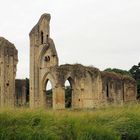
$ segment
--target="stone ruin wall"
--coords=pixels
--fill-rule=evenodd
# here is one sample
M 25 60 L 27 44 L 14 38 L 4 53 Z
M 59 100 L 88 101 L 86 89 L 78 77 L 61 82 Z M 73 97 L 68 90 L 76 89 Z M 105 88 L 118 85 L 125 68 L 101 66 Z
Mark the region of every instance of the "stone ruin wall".
M 57 109 L 65 109 L 65 81 L 68 80 L 70 84 L 72 93 L 71 107 L 75 109 L 92 108 L 98 107 L 103 105 L 118 104 L 122 104 L 126 102 L 135 101 L 137 93 L 136 88 L 136 84 L 135 80 L 129 77 L 123 76 L 118 74 L 106 72 L 102 72 L 98 69 L 93 67 L 86 67 L 79 64 L 73 64 L 75 65 L 68 64 L 59 66 L 59 60 L 55 46 L 53 41 L 50 37 L 50 14 L 43 14 L 38 22 L 30 32 L 30 108 L 43 107 L 47 108 L 47 104 L 46 87 L 48 81 L 50 81 L 52 85 L 52 108 Z M 27 100 L 26 99 L 27 95 L 26 90 L 26 80 L 16 80 L 15 84 L 16 67 L 18 60 L 17 51 L 14 45 L 5 39 L 0 36 L 0 107 L 7 106 L 22 105 L 26 104 Z M 16 90 L 14 89 L 16 84 Z
M 48 80 L 52 83 L 52 104 L 53 102 L 52 108 L 57 109 L 65 109 L 65 88 L 64 84 L 67 79 L 69 81 L 72 89 L 72 108 L 94 108 L 103 105 L 107 105 L 112 103 L 115 104 L 121 104 L 125 102 L 132 101 L 136 101 L 136 84 L 135 80 L 129 77 L 125 77 L 118 74 L 103 72 L 100 71 L 96 68 L 90 67 L 86 67 L 79 64 L 72 65 L 68 64 L 59 66 L 59 61 L 56 49 L 53 41 L 50 37 L 50 25 L 49 27 L 50 19 L 50 14 L 43 14 L 38 22 L 30 32 L 30 90 L 30 107 L 32 108 L 42 106 L 47 108 L 47 104 L 46 87 Z
M 119 74 L 107 72 L 102 72 L 102 79 L 103 83 L 102 81 L 103 90 L 102 88 L 103 97 L 107 102 L 108 104 L 112 103 L 117 104 L 121 104 L 125 102 L 134 101 L 136 100 L 137 93 L 136 84 L 135 80 L 132 78 L 128 76 L 123 76 Z
M 136 83 L 134 79 L 130 77 L 126 77 L 118 74 L 106 72 L 102 72 L 97 69 L 98 68 L 90 67 L 86 67 L 79 64 L 72 65 L 68 64 L 64 65 L 62 65 L 53 70 L 54 71 L 50 70 L 50 73 L 47 75 L 54 75 L 49 77 L 53 78 L 53 76 L 55 80 L 51 79 L 52 81 L 56 81 L 54 83 L 54 89 L 55 99 L 54 97 L 55 102 L 54 107 L 57 108 L 65 108 L 65 103 L 64 101 L 65 97 L 65 93 L 64 84 L 66 80 L 69 80 L 71 84 L 72 88 L 72 108 L 78 109 L 81 108 L 94 108 L 99 107 L 105 105 L 116 104 L 123 104 L 123 103 L 136 100 Z
M 68 64 L 64 65 L 61 65 L 61 66 L 57 68 L 57 80 L 60 85 L 61 90 L 63 91 L 63 95 L 65 95 L 64 88 L 64 84 L 66 80 L 69 80 L 70 84 L 71 82 L 72 90 L 72 108 L 94 108 L 97 104 L 98 102 L 101 98 L 101 77 L 99 70 L 96 68 L 89 67 L 85 67 L 79 64 L 72 65 Z
M 18 54 L 17 50 L 14 45 L 4 38 L 2 37 L 0 37 L 0 106 L 3 107 L 12 107 L 14 106 L 15 92 L 15 84 L 16 68 L 18 60 Z
M 27 89 L 26 80 L 22 79 L 16 79 L 15 84 L 15 106 L 19 107 L 24 106 L 26 106 L 28 101 L 27 96 Z

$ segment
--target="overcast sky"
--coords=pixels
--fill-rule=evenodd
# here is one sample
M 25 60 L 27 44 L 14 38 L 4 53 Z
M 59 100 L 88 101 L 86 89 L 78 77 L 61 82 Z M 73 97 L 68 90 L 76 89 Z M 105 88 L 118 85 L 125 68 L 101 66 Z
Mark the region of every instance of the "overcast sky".
M 18 50 L 18 57 L 19 59 L 17 71 L 17 78 L 22 78 L 29 77 L 29 33 L 32 28 L 37 22 L 43 13 L 51 13 L 51 38 L 53 38 L 59 56 L 59 60 L 60 64 L 71 63 L 81 63 L 84 65 L 92 65 L 102 70 L 109 67 L 114 68 L 119 68 L 123 69 L 128 70 L 135 64 L 140 63 L 140 0 L 0 0 L 0 36 L 4 37 L 14 44 Z

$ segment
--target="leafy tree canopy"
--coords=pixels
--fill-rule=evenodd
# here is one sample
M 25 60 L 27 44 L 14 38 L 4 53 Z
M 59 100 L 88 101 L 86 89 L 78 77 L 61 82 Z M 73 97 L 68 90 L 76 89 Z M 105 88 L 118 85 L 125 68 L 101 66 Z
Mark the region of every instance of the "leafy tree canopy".
M 132 67 L 129 71 L 132 75 L 135 80 L 136 80 L 137 84 L 137 90 L 139 100 L 140 98 L 140 63 L 139 61 L 138 65 L 136 65 L 132 66 Z

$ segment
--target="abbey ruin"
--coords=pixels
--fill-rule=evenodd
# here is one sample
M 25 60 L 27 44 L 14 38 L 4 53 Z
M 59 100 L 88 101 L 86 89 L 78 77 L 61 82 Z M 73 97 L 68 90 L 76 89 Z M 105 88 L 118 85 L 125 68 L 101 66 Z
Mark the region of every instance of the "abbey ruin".
M 133 78 L 119 74 L 107 72 L 103 72 L 96 68 L 92 67 L 86 67 L 80 64 L 72 64 L 59 65 L 59 58 L 53 41 L 50 36 L 50 21 L 51 17 L 50 14 L 43 14 L 36 25 L 34 26 L 29 35 L 30 37 L 30 85 L 29 100 L 29 104 L 31 108 L 43 107 L 44 108 L 63 109 L 67 108 L 80 109 L 93 108 L 104 105 L 115 104 L 121 104 L 132 101 L 135 101 L 137 93 L 136 84 L 135 80 Z M 16 80 L 16 89 L 15 86 L 16 66 L 18 61 L 17 55 L 17 51 L 13 44 L 12 44 L 4 38 L 0 38 L 0 79 L 0 106 L 13 106 L 19 104 L 23 105 L 26 104 L 26 84 L 25 80 Z M 48 92 L 46 87 L 49 81 L 52 85 L 52 89 Z M 66 93 L 66 88 L 65 84 L 67 80 L 71 84 L 67 87 L 68 91 Z
M 67 107 L 67 101 L 70 107 L 75 108 L 92 108 L 110 103 L 118 104 L 122 104 L 123 102 L 134 101 L 136 98 L 136 83 L 133 78 L 127 77 L 117 74 L 99 71 L 99 69 L 92 67 L 86 67 L 79 64 L 72 65 L 68 64 L 59 66 L 59 60 L 55 46 L 53 41 L 50 37 L 50 21 L 51 17 L 50 14 L 43 14 L 38 22 L 30 32 L 30 107 L 32 108 L 42 106 L 46 108 L 51 107 L 55 109 L 63 109 Z M 68 80 L 70 84 L 71 90 L 69 97 L 69 101 L 66 100 L 65 89 L 65 81 Z M 52 97 L 48 99 L 46 88 L 48 81 L 50 81 L 52 85 Z

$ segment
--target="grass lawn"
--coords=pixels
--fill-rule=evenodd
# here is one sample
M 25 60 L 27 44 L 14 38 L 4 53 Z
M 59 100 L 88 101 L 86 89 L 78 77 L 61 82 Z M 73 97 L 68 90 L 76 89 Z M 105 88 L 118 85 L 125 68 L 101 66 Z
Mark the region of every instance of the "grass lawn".
M 128 105 L 114 107 L 110 107 L 92 110 L 77 111 L 71 110 L 56 110 L 56 111 L 36 109 L 37 110 L 21 109 L 8 109 L 0 110 L 0 140 L 140 140 L 140 104 L 132 104 Z

